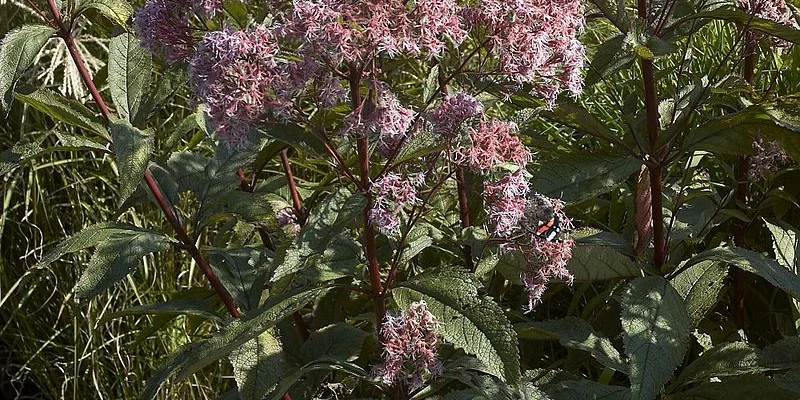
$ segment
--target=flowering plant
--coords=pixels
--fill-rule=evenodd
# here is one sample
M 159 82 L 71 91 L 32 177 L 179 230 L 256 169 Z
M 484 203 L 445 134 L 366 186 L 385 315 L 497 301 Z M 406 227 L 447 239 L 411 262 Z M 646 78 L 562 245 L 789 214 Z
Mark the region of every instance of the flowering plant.
M 148 0 L 136 10 L 120 0 L 111 5 L 85 0 L 59 5 L 49 0 L 49 13 L 38 11 L 45 25 L 28 25 L 7 35 L 0 53 L 3 106 L 24 103 L 85 135 L 91 150 L 114 154 L 119 172 L 119 221 L 93 224 L 55 246 L 34 268 L 43 269 L 66 254 L 94 246 L 94 254 L 74 287 L 74 298 L 83 305 L 128 276 L 144 258 L 185 251 L 214 293 L 186 293 L 129 314 L 158 310 L 201 317 L 212 330 L 173 353 L 145 383 L 142 398 L 154 398 L 168 380 L 179 381 L 224 358 L 232 366 L 233 386 L 226 398 L 321 398 L 323 384 L 336 384 L 336 396 L 381 398 L 694 399 L 717 390 L 719 379 L 779 398 L 797 396 L 798 361 L 779 350 L 800 347 L 796 334 L 763 349 L 728 339 L 737 327 L 746 330 L 743 274 L 737 272 L 733 302 L 722 301 L 728 266 L 753 273 L 796 299 L 800 294 L 794 227 L 775 222 L 757 206 L 780 197 L 769 190 L 800 148 L 794 98 L 778 98 L 753 75 L 770 42 L 789 48 L 800 36 L 788 5 L 752 1 L 723 6 L 691 1 L 639 1 L 634 15 L 600 1 L 560 0 L 365 0 L 276 0 L 272 1 Z M 102 13 L 116 26 L 109 46 L 107 83 L 81 71 L 94 103 L 85 105 L 44 88 L 32 89 L 21 83 L 37 52 L 53 34 L 73 50 L 72 20 Z M 706 50 L 695 39 L 721 25 L 734 32 L 725 57 L 711 73 L 693 64 L 689 49 Z M 178 124 L 160 114 L 167 80 L 188 97 Z M 155 205 L 171 228 L 136 226 L 125 216 Z M 774 248 L 750 240 L 754 223 L 774 236 Z M 725 312 L 733 314 L 730 327 L 711 328 Z M 18 163 L 35 155 L 11 150 Z M 743 72 L 729 57 L 741 53 Z M 545 344 L 556 339 L 569 353 Z M 70 52 L 80 69 L 80 53 Z

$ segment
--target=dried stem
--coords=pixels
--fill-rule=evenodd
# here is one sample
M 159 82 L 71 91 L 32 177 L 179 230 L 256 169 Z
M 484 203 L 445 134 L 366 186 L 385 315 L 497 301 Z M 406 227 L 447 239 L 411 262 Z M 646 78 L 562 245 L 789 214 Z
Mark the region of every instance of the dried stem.
M 230 295 L 213 272 L 208 263 L 202 256 L 194 241 L 190 239 L 184 228 L 180 223 L 173 209 L 167 200 L 154 178 L 146 169 L 144 175 L 145 182 L 183 245 L 200 268 L 221 300 L 225 305 L 231 316 L 237 318 L 241 315 Z M 78 50 L 69 28 L 62 19 L 54 0 L 48 0 L 48 4 L 60 36 L 65 42 L 67 48 L 78 70 L 83 81 L 106 121 L 111 121 L 112 115 L 93 81 Z

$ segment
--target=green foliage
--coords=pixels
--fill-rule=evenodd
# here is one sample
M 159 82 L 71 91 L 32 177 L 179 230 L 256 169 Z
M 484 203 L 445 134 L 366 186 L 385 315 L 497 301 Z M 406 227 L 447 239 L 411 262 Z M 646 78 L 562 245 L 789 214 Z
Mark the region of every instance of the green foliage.
M 150 155 L 152 152 L 152 139 L 150 135 L 134 127 L 128 121 L 117 120 L 110 123 L 110 132 L 114 142 L 114 150 L 117 158 L 117 162 L 121 184 L 119 200 L 120 204 L 124 202 L 135 191 L 138 184 L 142 181 L 145 170 L 149 162 Z
M 150 83 L 151 65 L 151 55 L 140 47 L 138 40 L 133 34 L 123 33 L 111 39 L 109 46 L 109 56 L 108 71 L 109 91 L 119 114 L 130 121 L 134 121 L 141 106 L 143 96 Z
M 37 25 L 25 25 L 5 35 L 0 46 L 0 93 L 2 97 L 2 106 L 7 109 L 10 105 L 13 98 L 13 88 L 24 72 L 31 66 L 36 56 L 51 36 L 55 33 L 55 29 L 47 26 Z
M 566 155 L 566 156 L 543 166 L 533 184 L 541 193 L 570 202 L 579 202 L 610 191 L 618 186 L 631 175 L 639 170 L 641 164 L 638 160 L 626 157 L 590 156 Z
M 94 9 L 113 22 L 120 26 L 125 27 L 129 18 L 133 13 L 133 9 L 131 5 L 127 0 L 81 0 L 77 2 L 77 6 L 75 10 L 75 16 L 79 15 L 90 9 Z

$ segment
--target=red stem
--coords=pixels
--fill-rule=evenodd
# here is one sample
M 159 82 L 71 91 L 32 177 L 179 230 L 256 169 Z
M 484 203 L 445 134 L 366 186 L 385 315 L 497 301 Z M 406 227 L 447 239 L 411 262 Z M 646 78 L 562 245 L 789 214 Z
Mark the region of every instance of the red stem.
M 238 318 L 240 314 L 230 295 L 221 283 L 199 251 L 194 242 L 190 239 L 154 178 L 149 171 L 145 170 L 144 177 L 148 187 L 175 231 L 180 241 L 187 250 L 210 282 L 212 287 L 225 305 L 229 312 L 234 318 Z M 78 70 L 83 81 L 106 121 L 111 121 L 112 115 L 93 81 L 78 50 L 69 28 L 64 23 L 54 0 L 48 0 L 48 5 L 59 30 L 59 35 L 65 42 L 67 48 Z
M 363 211 L 364 225 L 364 240 L 370 278 L 374 295 L 376 320 L 375 324 L 379 332 L 385 313 L 385 306 L 382 295 L 383 291 L 379 264 L 377 256 L 376 236 L 374 228 L 369 221 L 369 211 L 372 205 L 372 197 L 369 190 L 370 184 L 369 138 L 365 135 L 360 135 L 357 140 L 357 151 L 359 159 L 359 166 L 361 182 L 361 186 L 366 198 L 366 204 Z M 351 68 L 350 75 L 350 90 L 352 106 L 355 110 L 361 103 L 360 84 L 361 71 L 360 68 Z
M 280 151 L 281 160 L 288 183 L 292 199 L 294 211 L 301 226 L 305 223 L 305 215 L 295 181 L 289 160 L 287 148 Z
M 464 169 L 458 166 L 456 168 L 456 178 L 458 194 L 458 198 L 461 226 L 463 230 L 471 226 L 470 213 L 467 197 L 467 191 L 464 176 Z M 472 251 L 471 246 L 465 244 L 462 248 L 466 268 L 472 272 L 474 269 L 474 263 L 472 257 Z

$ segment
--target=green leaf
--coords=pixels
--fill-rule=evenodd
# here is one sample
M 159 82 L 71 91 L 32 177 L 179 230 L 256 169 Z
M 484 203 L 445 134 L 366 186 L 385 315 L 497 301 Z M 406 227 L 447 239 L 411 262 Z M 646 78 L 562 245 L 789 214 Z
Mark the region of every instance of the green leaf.
M 183 299 L 177 299 L 156 303 L 131 307 L 123 310 L 111 313 L 105 316 L 102 321 L 105 321 L 124 316 L 141 315 L 161 315 L 174 316 L 185 315 L 194 316 L 221 322 L 223 319 L 219 314 L 210 307 L 207 301 L 199 299 L 192 299 L 187 298 Z
M 554 384 L 548 384 L 541 387 L 555 400 L 630 400 L 631 396 L 629 388 L 620 386 L 606 385 L 597 382 L 586 380 L 578 381 L 564 381 Z
M 134 226 L 123 224 L 118 224 L 107 222 L 90 226 L 64 240 L 53 249 L 46 254 L 33 268 L 36 269 L 43 269 L 63 256 L 67 254 L 95 246 L 100 243 L 108 240 L 118 235 L 123 235 L 127 232 L 135 231 L 140 229 Z
M 133 11 L 132 7 L 126 0 L 80 0 L 76 10 L 76 14 L 79 15 L 90 9 L 95 9 L 108 18 L 108 19 L 122 27 L 125 27 L 129 18 Z
M 596 335 L 591 325 L 582 319 L 574 317 L 568 317 L 561 319 L 533 322 L 514 325 L 521 339 L 529 338 L 528 334 L 533 332 L 535 338 L 543 333 L 548 333 L 563 346 L 588 352 L 603 365 L 626 374 L 629 368 L 618 351 L 609 339 Z
M 724 285 L 724 280 L 727 276 L 727 266 L 723 263 L 706 260 L 690 266 L 672 279 L 671 283 L 683 299 L 689 316 L 691 326 L 696 327 L 705 316 L 708 311 L 711 310 L 718 301 L 719 293 Z
M 81 301 L 89 300 L 135 271 L 144 256 L 151 253 L 161 251 L 168 247 L 168 238 L 162 234 L 144 229 L 132 227 L 128 230 L 115 233 L 102 242 L 99 243 L 86 269 L 82 274 L 75 286 L 76 300 Z
M 0 44 L 0 85 L 1 105 L 8 110 L 13 99 L 12 95 L 14 86 L 23 73 L 30 67 L 36 57 L 48 40 L 55 33 L 55 29 L 41 25 L 26 25 L 7 33 Z
M 718 377 L 726 377 L 754 373 L 759 373 L 770 370 L 759 365 L 759 349 L 752 345 L 742 342 L 734 342 L 718 345 L 706 351 L 683 370 L 677 379 L 672 384 L 676 386 L 692 382 L 706 381 L 711 378 Z
M 688 316 L 680 295 L 666 280 L 657 276 L 634 279 L 627 287 L 621 298 L 621 319 L 623 331 L 623 342 L 629 361 L 629 374 L 631 385 L 631 400 L 650 400 L 655 399 L 662 387 L 669 379 L 674 369 L 682 363 L 683 356 L 688 347 L 690 329 Z
M 777 37 L 793 43 L 800 43 L 800 31 L 789 26 L 783 25 L 770 20 L 754 17 L 750 14 L 740 9 L 729 7 L 721 7 L 710 11 L 706 11 L 692 14 L 677 21 L 667 29 L 672 29 L 688 21 L 695 19 L 713 19 L 746 24 L 748 28 L 760 31 L 769 35 Z
M 298 381 L 305 375 L 311 372 L 323 370 L 328 371 L 345 373 L 361 379 L 369 383 L 375 384 L 373 381 L 366 379 L 370 374 L 361 367 L 355 364 L 338 360 L 320 359 L 305 365 L 294 373 L 283 377 L 277 389 L 273 391 L 271 396 L 268 397 L 269 400 L 278 400 Z
M 773 240 L 773 249 L 778 262 L 796 275 L 800 274 L 800 265 L 797 258 L 800 257 L 800 251 L 797 251 L 800 244 L 798 241 L 798 231 L 789 225 L 779 221 L 773 224 L 765 220 L 766 225 L 772 234 Z M 800 300 L 793 298 L 793 302 L 796 309 L 800 309 Z
M 46 151 L 36 142 L 21 142 L 23 141 L 17 143 L 11 148 L 0 153 L 0 177 L 1 177 L 11 172 L 20 166 L 24 162 Z
M 800 277 L 774 260 L 752 251 L 740 248 L 732 247 L 719 247 L 699 254 L 691 259 L 687 264 L 691 265 L 704 260 L 714 260 L 730 264 L 743 270 L 754 273 L 765 279 L 776 287 L 786 292 L 797 299 L 800 299 Z
M 39 89 L 29 93 L 14 93 L 14 97 L 21 101 L 61 122 L 96 133 L 105 138 L 109 137 L 108 133 L 103 124 L 99 122 L 100 118 L 99 114 L 94 113 L 85 106 L 77 101 L 72 99 L 68 99 L 57 93 L 47 89 Z
M 638 277 L 642 276 L 642 272 L 638 265 L 627 256 L 617 251 L 614 247 L 606 245 L 595 245 L 578 243 L 573 249 L 571 258 L 567 265 L 568 270 L 574 275 L 576 280 L 581 281 L 601 281 L 621 278 Z
M 150 399 L 154 397 L 158 389 L 171 375 L 176 374 L 176 380 L 183 380 L 207 365 L 227 355 L 246 342 L 258 336 L 277 324 L 281 320 L 304 306 L 321 293 L 325 288 L 316 287 L 303 289 L 296 291 L 283 293 L 269 298 L 264 305 L 257 309 L 246 313 L 223 328 L 210 338 L 188 344 L 168 359 L 164 361 L 158 371 L 149 379 L 145 388 L 141 395 L 141 399 Z
M 275 336 L 274 329 L 269 329 L 252 339 L 246 342 L 231 352 L 229 358 L 234 370 L 234 377 L 236 381 L 240 400 L 259 400 L 263 398 L 275 388 L 287 369 L 287 363 L 282 348 L 280 340 Z
M 364 341 L 369 334 L 362 330 L 345 323 L 339 323 L 330 325 L 312 333 L 309 338 L 303 345 L 301 349 L 301 357 L 305 362 L 309 362 L 322 358 L 339 360 L 344 361 L 352 361 L 356 359 L 361 352 Z
M 579 202 L 613 190 L 631 175 L 639 171 L 641 161 L 628 157 L 600 156 L 568 154 L 557 160 L 543 165 L 532 185 L 536 190 L 550 197 L 560 198 L 569 203 Z
M 258 307 L 262 292 L 265 288 L 268 271 L 270 254 L 266 248 L 241 247 L 230 249 L 211 248 L 205 249 L 209 256 L 210 265 L 223 285 L 230 294 L 237 305 L 245 310 L 250 310 Z
M 771 379 L 758 375 L 746 375 L 743 376 L 725 380 L 721 382 L 712 382 L 704 383 L 686 391 L 668 397 L 669 400 L 748 400 L 759 399 L 782 400 L 797 400 L 797 394 L 778 387 Z
M 776 385 L 784 389 L 789 390 L 796 393 L 800 393 L 800 369 L 792 369 L 782 374 L 777 374 L 773 375 L 773 380 Z
M 487 296 L 479 296 L 476 286 L 469 273 L 455 268 L 441 268 L 427 271 L 403 283 L 392 291 L 393 296 L 401 308 L 407 308 L 413 301 L 426 300 L 429 310 L 441 324 L 439 331 L 447 341 L 470 354 L 475 355 L 494 375 L 511 384 L 518 382 L 520 378 L 520 367 L 516 333 L 511 326 L 502 309 Z
M 299 125 L 293 124 L 271 124 L 267 126 L 258 128 L 259 132 L 269 138 L 280 141 L 294 147 L 303 147 L 311 149 L 320 154 L 328 154 L 324 140 L 312 132 Z
M 274 282 L 284 277 L 312 266 L 316 271 L 304 271 L 310 274 L 326 272 L 346 271 L 358 264 L 358 244 L 348 237 L 339 234 L 360 215 L 364 206 L 364 197 L 359 193 L 351 193 L 345 188 L 332 193 L 322 202 L 320 206 L 312 211 L 306 224 L 289 248 L 285 250 L 284 254 L 276 259 L 279 263 L 271 280 Z
M 630 53 L 624 49 L 625 39 L 625 35 L 620 35 L 605 41 L 598 46 L 594 56 L 589 66 L 585 80 L 585 85 L 588 87 L 600 81 L 604 78 L 629 67 L 635 59 Z
M 119 114 L 133 123 L 141 104 L 143 93 L 149 86 L 151 70 L 151 57 L 149 53 L 142 49 L 135 35 L 128 33 L 123 33 L 111 39 L 109 45 L 108 80 L 111 96 Z
M 786 337 L 764 348 L 759 358 L 759 363 L 766 367 L 779 369 L 800 368 L 800 337 Z
M 568 100 L 559 101 L 552 111 L 542 111 L 541 116 L 548 119 L 573 128 L 579 131 L 613 143 L 621 143 L 621 141 L 614 132 L 607 127 L 605 123 L 579 104 Z
M 115 120 L 110 123 L 110 130 L 114 145 L 114 149 L 117 159 L 121 187 L 119 197 L 118 204 L 122 204 L 134 191 L 143 178 L 144 172 L 149 162 L 149 158 L 153 149 L 152 138 L 144 132 L 132 126 L 129 121 Z

